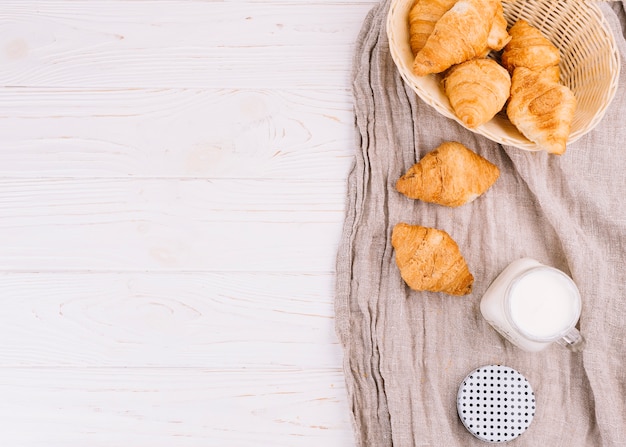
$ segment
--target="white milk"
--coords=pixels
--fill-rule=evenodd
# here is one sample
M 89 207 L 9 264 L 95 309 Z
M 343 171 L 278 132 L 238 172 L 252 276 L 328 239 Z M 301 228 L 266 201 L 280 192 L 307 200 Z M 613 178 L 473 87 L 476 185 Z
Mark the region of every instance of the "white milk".
M 569 277 L 559 270 L 545 266 L 534 260 L 526 258 L 512 262 L 494 281 L 482 297 L 480 308 L 485 319 L 508 340 L 526 351 L 540 351 L 553 342 L 567 336 L 569 345 L 581 344 L 582 338 L 574 327 L 579 317 L 581 309 L 581 299 L 577 287 Z

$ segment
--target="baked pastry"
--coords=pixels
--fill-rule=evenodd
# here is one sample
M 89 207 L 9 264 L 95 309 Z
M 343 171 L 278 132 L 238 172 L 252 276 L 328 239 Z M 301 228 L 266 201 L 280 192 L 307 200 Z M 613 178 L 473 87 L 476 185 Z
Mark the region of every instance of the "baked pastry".
M 504 13 L 501 1 L 498 1 L 493 23 L 487 40 L 487 45 L 489 50 L 501 51 L 511 40 L 511 37 L 507 30 L 508 24 L 504 16 Z
M 409 31 L 411 48 L 414 56 L 423 48 L 427 40 L 432 33 L 438 20 L 448 11 L 451 9 L 458 0 L 416 0 L 409 12 Z M 507 31 L 508 25 L 505 18 L 501 2 L 498 2 L 495 17 L 487 41 L 487 48 L 485 55 L 490 50 L 501 51 L 511 38 Z
M 403 223 L 397 223 L 392 232 L 392 245 L 395 251 L 395 259 L 402 278 L 411 289 L 421 291 L 442 292 L 452 295 L 466 295 L 471 293 L 474 279 L 456 243 L 446 232 L 442 230 Z
M 549 153 L 561 155 L 565 152 L 576 107 L 576 98 L 572 91 L 564 85 L 554 81 L 553 76 L 549 71 L 534 71 L 524 67 L 516 67 L 513 73 L 512 80 L 511 94 L 507 108 L 507 114 L 510 120 L 524 136 Z
M 488 39 L 494 20 L 500 0 L 460 0 L 438 20 L 432 33 L 429 37 L 424 46 L 415 57 L 412 69 L 415 75 L 422 76 L 432 73 L 440 73 L 452 66 L 476 57 L 483 56 L 488 48 Z
M 557 83 L 560 82 L 560 70 L 558 65 L 546 67 L 540 70 L 533 70 L 541 73 L 541 76 L 543 80 Z
M 495 183 L 500 173 L 498 167 L 458 142 L 446 142 L 427 154 L 417 163 L 410 168 L 396 183 L 396 190 L 410 198 L 451 207 L 456 207 L 471 202 L 486 191 Z
M 434 29 L 436 22 L 459 0 L 416 0 L 409 12 L 409 31 L 411 48 L 414 56 L 421 50 Z
M 547 67 L 556 66 L 560 63 L 560 56 L 558 48 L 551 43 L 538 29 L 534 27 L 524 20 L 520 19 L 510 28 L 509 33 L 511 37 L 509 42 L 505 47 L 501 57 L 501 61 L 504 67 L 512 73 L 515 67 L 524 67 L 534 70 L 542 70 Z
M 504 106 L 510 95 L 511 79 L 507 70 L 491 59 L 478 58 L 453 66 L 446 74 L 442 81 L 445 93 L 457 117 L 469 128 L 475 128 L 491 120 Z

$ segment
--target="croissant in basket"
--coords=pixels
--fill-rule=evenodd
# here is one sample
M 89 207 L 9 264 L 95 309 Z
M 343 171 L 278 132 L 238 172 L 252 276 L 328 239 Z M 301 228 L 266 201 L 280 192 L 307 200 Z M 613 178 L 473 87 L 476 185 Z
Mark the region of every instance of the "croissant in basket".
M 493 23 L 488 37 L 487 44 L 489 50 L 501 51 L 510 41 L 511 37 L 507 30 L 508 24 L 505 18 L 501 0 L 500 2 L 498 0 Z
M 416 0 L 411 8 L 409 12 L 409 31 L 411 48 L 414 56 L 425 46 L 426 42 L 432 33 L 436 24 L 442 16 L 452 8 L 459 0 Z M 507 24 L 504 14 L 501 2 L 498 1 L 495 17 L 487 39 L 487 44 L 488 50 L 494 50 L 499 51 L 508 43 L 511 38 L 507 31 Z
M 474 279 L 456 243 L 444 230 L 400 223 L 394 226 L 392 233 L 392 246 L 394 247 L 396 263 L 400 271 L 401 276 L 411 289 L 421 291 L 443 292 L 452 295 L 466 295 L 471 293 Z
M 498 178 L 500 173 L 498 167 L 461 144 L 457 142 L 446 142 L 427 154 L 417 163 L 410 168 L 396 183 L 396 190 L 410 198 L 452 207 L 456 207 L 471 202 L 490 188 Z
M 512 74 L 515 67 L 524 67 L 534 70 L 542 70 L 548 67 L 553 67 L 558 66 L 560 59 L 559 50 L 537 29 L 524 20 L 520 19 L 510 28 L 509 32 L 511 39 L 505 47 L 501 57 L 501 61 L 504 67 Z
M 565 152 L 577 101 L 572 91 L 565 86 L 555 82 L 549 71 L 534 71 L 524 67 L 516 67 L 513 73 L 512 80 L 511 95 L 507 109 L 507 114 L 510 120 L 522 134 L 549 153 L 560 155 Z
M 456 116 L 469 128 L 475 128 L 491 120 L 504 106 L 510 95 L 511 79 L 508 71 L 493 60 L 484 59 L 474 59 L 452 67 L 446 74 L 442 81 L 445 93 L 448 98 Z
M 416 0 L 409 12 L 409 25 L 410 43 L 413 55 L 416 55 L 424 46 L 428 38 L 434 29 L 436 22 L 459 0 Z
M 452 66 L 476 57 L 483 56 L 488 49 L 488 40 L 498 7 L 500 0 L 460 0 L 439 19 L 424 46 L 415 57 L 412 68 L 415 75 L 422 76 L 432 73 L 440 73 Z

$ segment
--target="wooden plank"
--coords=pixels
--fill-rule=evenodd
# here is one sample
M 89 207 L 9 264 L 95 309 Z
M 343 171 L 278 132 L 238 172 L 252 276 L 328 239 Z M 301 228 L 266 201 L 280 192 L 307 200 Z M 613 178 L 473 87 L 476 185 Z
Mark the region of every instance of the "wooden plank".
M 179 2 L 100 0 L 86 2 L 62 1 L 15 1 L 4 1 L 0 13 L 3 23 L 0 40 L 0 86 L 87 87 L 128 87 L 151 88 L 177 87 L 226 88 L 300 87 L 305 88 L 344 88 L 348 85 L 354 42 L 366 14 L 375 2 L 337 3 L 267 3 Z
M 100 90 L 76 89 L 0 88 L 0 177 L 199 177 L 222 178 L 344 179 L 353 160 L 354 131 L 351 93 L 346 90 L 295 91 L 291 90 L 108 89 Z
M 0 180 L 0 270 L 11 271 L 69 270 L 243 271 L 334 272 L 335 255 L 343 221 L 344 182 L 249 180 L 96 179 L 18 180 Z
M 3 445 L 38 446 L 102 446 L 125 445 L 158 447 L 163 446 L 236 446 L 241 447 L 265 445 L 292 447 L 329 446 L 345 447 L 353 442 L 342 374 L 338 370 L 275 371 L 271 370 L 229 371 L 159 368 L 82 369 L 78 368 L 28 369 L 0 369 L 0 417 L 3 422 L 0 432 L 0 441 Z
M 243 273 L 124 273 L 0 273 L 0 294 L 3 310 L 0 314 L 0 367 L 32 366 L 121 367 L 200 367 L 215 369 L 260 368 L 338 368 L 341 364 L 342 353 L 334 332 L 334 274 Z

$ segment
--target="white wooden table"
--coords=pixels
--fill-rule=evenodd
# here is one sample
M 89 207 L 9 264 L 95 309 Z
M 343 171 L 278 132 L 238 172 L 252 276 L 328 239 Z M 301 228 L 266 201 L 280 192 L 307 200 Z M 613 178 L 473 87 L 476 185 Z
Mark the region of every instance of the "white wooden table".
M 342 353 L 334 332 L 333 308 L 335 256 L 344 216 L 345 180 L 353 158 L 354 138 L 350 75 L 354 44 L 363 20 L 376 1 L 318 0 L 314 2 L 175 0 L 6 0 L 0 1 L 0 425 L 0 446 L 291 446 L 352 446 L 352 426 L 341 367 Z

